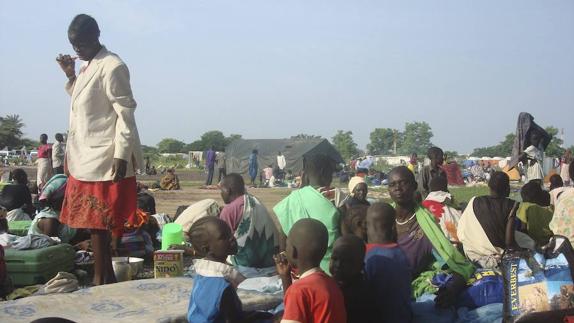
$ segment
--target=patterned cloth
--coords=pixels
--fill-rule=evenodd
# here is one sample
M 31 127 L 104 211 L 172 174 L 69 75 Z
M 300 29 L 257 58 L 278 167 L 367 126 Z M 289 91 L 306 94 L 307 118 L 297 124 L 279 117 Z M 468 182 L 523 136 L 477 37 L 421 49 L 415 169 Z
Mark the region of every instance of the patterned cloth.
M 555 208 L 554 214 L 549 226 L 554 233 L 558 235 L 562 235 L 566 237 L 574 244 L 574 188 L 564 192 L 560 195 Z
M 117 237 L 121 237 L 127 217 L 135 213 L 137 208 L 137 187 L 135 177 L 126 178 L 117 183 L 111 181 L 95 182 L 88 182 L 80 181 L 71 176 L 68 180 L 65 196 L 60 217 L 60 221 L 73 228 L 95 229 L 112 231 L 112 234 Z
M 448 205 L 452 198 L 450 193 L 441 191 L 436 191 L 430 193 L 422 203 L 422 205 L 432 213 L 437 221 L 446 237 L 451 241 L 458 242 L 459 240 L 457 234 L 457 228 L 461 215 L 460 211 Z
M 238 244 L 238 251 L 236 255 L 232 257 L 234 264 L 243 266 L 259 268 L 269 267 L 274 265 L 273 255 L 278 251 L 279 241 L 274 222 L 264 205 L 255 197 L 246 193 L 243 197 L 243 208 L 239 223 L 234 231 L 234 235 Z
M 56 294 L 41 296 L 34 296 L 14 301 L 0 302 L 0 316 L 2 323 L 29 322 L 42 317 L 60 317 L 79 322 L 112 322 L 116 323 L 127 322 L 185 322 L 189 301 L 194 279 L 183 277 L 144 280 L 137 280 L 93 287 L 66 294 Z M 238 295 L 242 302 L 244 311 L 274 309 L 282 300 L 282 295 L 272 295 L 238 289 Z

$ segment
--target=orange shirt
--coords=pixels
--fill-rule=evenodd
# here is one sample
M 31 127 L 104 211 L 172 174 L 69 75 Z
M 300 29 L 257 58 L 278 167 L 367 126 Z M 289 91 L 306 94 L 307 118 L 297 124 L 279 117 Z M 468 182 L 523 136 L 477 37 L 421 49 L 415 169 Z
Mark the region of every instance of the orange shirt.
M 343 294 L 334 280 L 317 267 L 306 272 L 287 289 L 284 300 L 285 308 L 281 323 L 302 322 L 300 323 L 313 322 L 336 323 L 345 323 L 347 318 Z

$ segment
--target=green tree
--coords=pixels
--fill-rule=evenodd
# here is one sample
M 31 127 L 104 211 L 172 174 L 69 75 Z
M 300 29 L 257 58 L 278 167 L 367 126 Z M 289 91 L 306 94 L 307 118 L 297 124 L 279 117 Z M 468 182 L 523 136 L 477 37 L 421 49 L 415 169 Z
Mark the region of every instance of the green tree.
M 150 146 L 145 145 L 141 145 L 143 154 L 146 156 L 149 156 L 158 154 L 159 152 L 158 148 Z
M 0 149 L 8 146 L 9 149 L 19 148 L 22 143 L 21 141 L 23 133 L 22 131 L 24 124 L 22 120 L 19 115 L 13 114 L 15 115 L 7 115 L 4 117 L 0 117 Z
M 202 141 L 201 140 L 197 140 L 185 146 L 185 151 L 189 152 L 190 151 L 202 151 L 206 150 Z
M 200 139 L 202 143 L 204 150 L 206 150 L 212 147 L 217 151 L 224 151 L 227 144 L 227 141 L 224 135 L 221 131 L 216 130 L 212 130 L 207 132 L 202 135 Z
M 357 150 L 357 145 L 354 141 L 352 135 L 352 131 L 348 131 L 344 132 L 343 130 L 338 130 L 336 134 L 332 138 L 334 146 L 340 153 L 344 160 L 348 160 L 352 157 L 357 154 L 358 148 Z
M 432 147 L 431 139 L 433 135 L 431 128 L 429 124 L 425 122 L 414 122 L 410 123 L 408 121 L 405 125 L 405 129 L 402 135 L 401 144 L 398 150 L 402 154 L 409 155 L 413 153 L 417 153 L 420 157 L 426 155 L 428 148 Z
M 160 141 L 157 145 L 158 151 L 161 153 L 179 153 L 184 152 L 185 143 L 176 139 L 170 138 L 165 138 Z
M 398 136 L 399 132 L 395 129 L 387 128 L 375 128 L 370 134 L 370 142 L 367 146 L 368 152 L 373 155 L 384 154 L 389 154 L 389 152 L 393 150 L 394 146 L 395 136 Z M 396 145 L 400 145 L 398 141 Z
M 231 134 L 227 137 L 226 138 L 226 146 L 228 145 L 235 140 L 242 139 L 242 135 L 238 134 Z
M 564 154 L 565 150 L 562 146 L 563 144 L 563 140 L 558 137 L 559 130 L 553 126 L 549 126 L 544 129 L 552 136 L 552 138 L 550 142 L 545 151 L 545 155 L 549 157 L 553 157 L 555 158 L 560 157 Z
M 22 138 L 20 142 L 20 146 L 25 147 L 28 149 L 33 149 L 39 146 L 39 141 L 34 140 L 26 138 Z
M 515 137 L 516 137 L 514 133 L 511 133 L 506 135 L 504 140 L 497 145 L 479 148 L 475 148 L 471 154 L 473 156 L 480 157 L 484 156 L 491 157 L 499 156 L 497 157 L 509 157 L 512 153 L 512 148 L 514 143 Z

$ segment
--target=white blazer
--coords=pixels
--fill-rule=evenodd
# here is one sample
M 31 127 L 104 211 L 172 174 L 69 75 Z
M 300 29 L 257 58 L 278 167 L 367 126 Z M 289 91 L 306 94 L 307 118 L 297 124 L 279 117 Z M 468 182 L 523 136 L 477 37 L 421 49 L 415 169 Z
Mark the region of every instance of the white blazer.
M 131 177 L 135 175 L 135 169 L 143 166 L 143 159 L 140 141 L 134 115 L 136 104 L 131 92 L 129 71 L 124 62 L 115 54 L 103 47 L 89 63 L 85 63 L 74 82 L 66 84 L 66 90 L 71 96 L 70 120 L 66 155 L 67 165 L 70 173 L 74 178 L 84 181 L 107 181 L 112 180 L 112 167 L 114 157 L 128 161 L 126 177 Z

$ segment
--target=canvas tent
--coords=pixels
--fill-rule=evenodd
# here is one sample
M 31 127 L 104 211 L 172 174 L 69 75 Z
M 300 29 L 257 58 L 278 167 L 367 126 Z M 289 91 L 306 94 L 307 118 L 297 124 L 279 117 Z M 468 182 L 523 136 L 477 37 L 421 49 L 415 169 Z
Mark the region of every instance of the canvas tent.
M 285 157 L 286 161 L 285 170 L 290 170 L 295 174 L 299 173 L 303 168 L 304 158 L 317 154 L 324 154 L 331 157 L 336 163 L 343 163 L 343 159 L 337 150 L 325 139 L 317 138 L 319 139 L 255 139 L 249 140 L 239 139 L 234 141 L 228 145 L 225 151 L 227 160 L 227 173 L 236 172 L 234 173 L 246 174 L 248 169 L 248 160 L 250 155 L 254 149 L 258 149 L 258 165 L 260 171 L 268 165 L 277 166 L 277 155 L 280 150 Z

